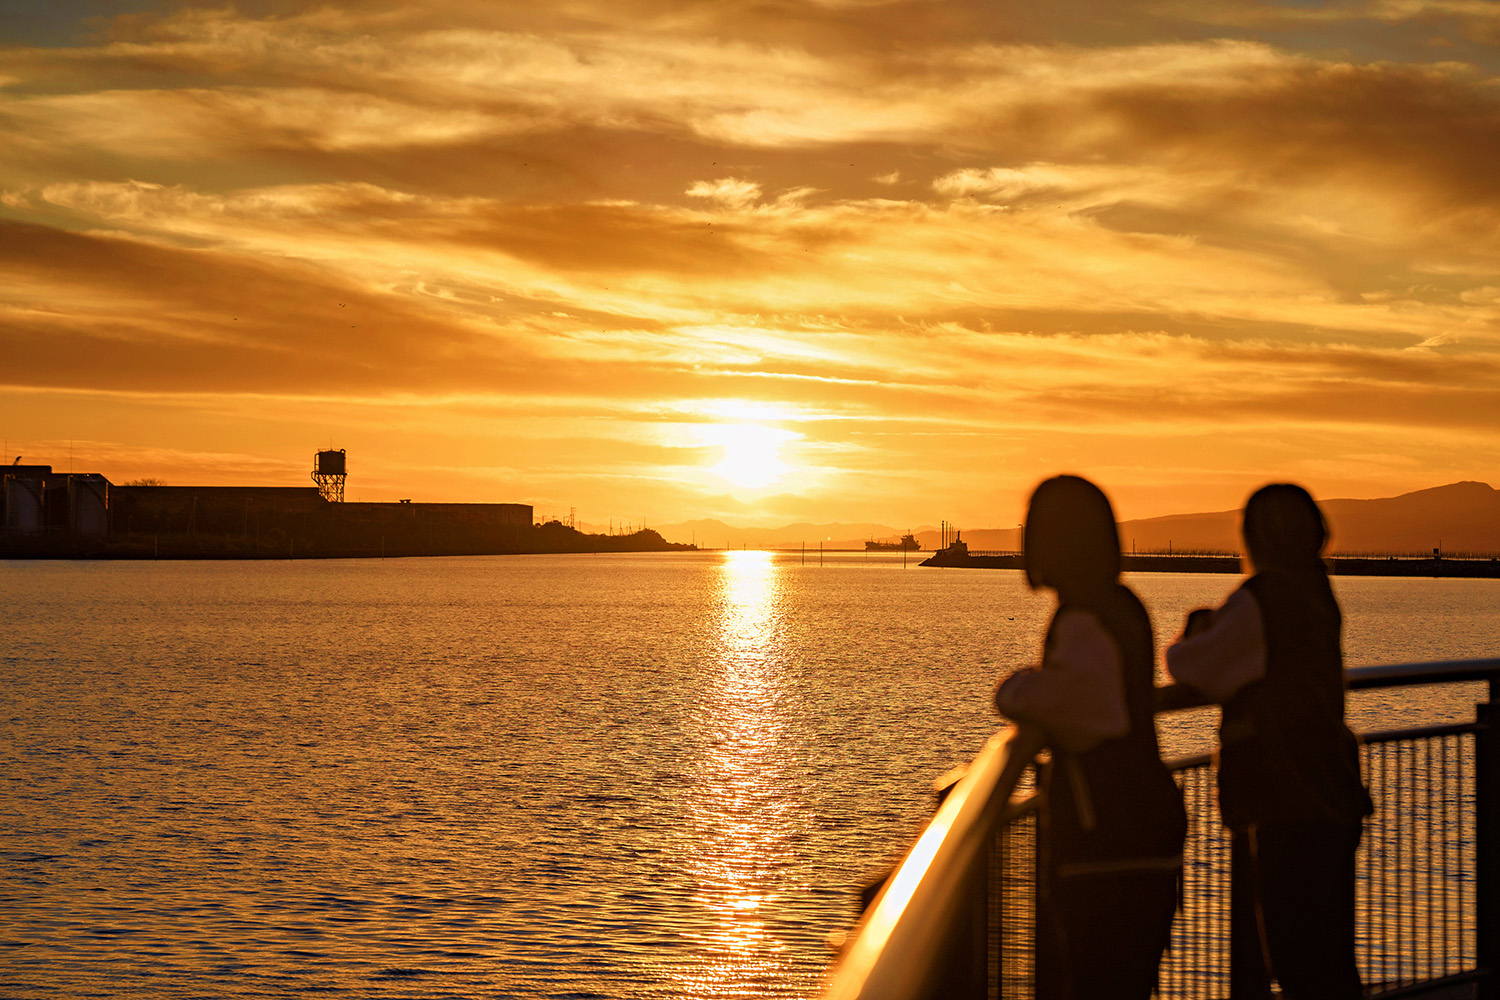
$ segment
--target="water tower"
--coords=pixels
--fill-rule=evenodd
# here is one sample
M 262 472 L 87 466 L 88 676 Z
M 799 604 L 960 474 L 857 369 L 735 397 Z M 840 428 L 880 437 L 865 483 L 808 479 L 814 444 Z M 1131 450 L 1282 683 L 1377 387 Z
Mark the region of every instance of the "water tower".
M 346 473 L 346 458 L 345 449 L 320 451 L 315 454 L 315 466 L 312 477 L 325 501 L 334 502 L 343 502 Z

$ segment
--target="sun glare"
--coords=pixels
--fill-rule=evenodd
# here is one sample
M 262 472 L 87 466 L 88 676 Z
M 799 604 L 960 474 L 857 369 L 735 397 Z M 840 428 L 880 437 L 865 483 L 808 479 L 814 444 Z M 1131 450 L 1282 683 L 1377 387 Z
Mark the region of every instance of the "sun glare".
M 717 425 L 707 429 L 708 441 L 722 449 L 722 459 L 711 470 L 731 484 L 748 489 L 759 489 L 775 484 L 792 469 L 781 459 L 780 448 L 788 440 L 796 436 L 791 432 L 756 424 L 733 424 L 729 425 Z

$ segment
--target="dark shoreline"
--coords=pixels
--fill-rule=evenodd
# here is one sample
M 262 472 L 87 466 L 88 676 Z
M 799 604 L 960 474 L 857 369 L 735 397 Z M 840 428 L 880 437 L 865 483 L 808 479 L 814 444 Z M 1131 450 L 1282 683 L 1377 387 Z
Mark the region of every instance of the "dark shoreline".
M 1332 556 L 1324 560 L 1331 575 L 1451 578 L 1500 578 L 1500 558 L 1478 559 L 1460 559 L 1424 557 L 1354 557 Z M 1212 573 L 1238 575 L 1245 572 L 1239 556 L 1204 555 L 1123 554 L 1121 560 L 1124 572 Z M 1018 553 L 986 554 L 953 553 L 943 549 L 919 564 L 946 568 L 1023 569 L 1023 557 Z
M 531 528 L 493 529 L 440 525 L 418 531 L 394 529 L 384 533 L 370 530 L 335 530 L 269 534 L 260 538 L 228 535 L 135 534 L 126 538 L 108 537 L 89 539 L 66 535 L 0 538 L 0 560 L 218 560 L 223 561 L 392 558 L 413 557 L 631 552 L 695 551 L 695 546 L 664 541 L 659 534 L 648 529 L 625 535 L 586 534 L 554 523 Z

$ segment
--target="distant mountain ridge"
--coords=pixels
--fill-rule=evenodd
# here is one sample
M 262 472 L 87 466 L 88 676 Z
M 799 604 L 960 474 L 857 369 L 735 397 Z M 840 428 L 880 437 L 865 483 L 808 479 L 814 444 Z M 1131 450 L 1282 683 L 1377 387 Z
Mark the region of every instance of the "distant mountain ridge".
M 1354 554 L 1430 554 L 1435 547 L 1447 554 L 1500 553 L 1500 492 L 1481 482 L 1465 481 L 1385 498 L 1320 500 L 1320 505 L 1331 526 L 1331 552 Z M 879 524 L 802 523 L 767 529 L 736 528 L 718 520 L 706 519 L 655 528 L 670 542 L 696 542 L 702 548 L 816 547 L 820 540 L 827 549 L 861 549 L 867 539 L 895 541 L 906 531 Z M 1122 547 L 1126 552 L 1183 551 L 1240 552 L 1239 509 L 1227 511 L 1170 515 L 1120 523 Z M 962 537 L 972 550 L 1016 550 L 1021 547 L 1018 528 L 964 529 Z M 913 529 L 925 552 L 941 546 L 941 531 L 929 525 Z
M 817 524 L 802 522 L 775 528 L 737 528 L 715 519 L 701 519 L 654 528 L 669 541 L 696 542 L 700 548 L 787 548 L 805 545 L 814 549 L 821 543 L 827 549 L 862 549 L 866 540 L 898 541 L 907 529 L 897 530 L 885 525 L 869 523 L 831 523 Z M 924 532 L 936 540 L 941 533 L 927 525 L 915 530 L 920 541 Z M 923 549 L 931 550 L 935 545 L 923 540 Z
M 1500 493 L 1485 483 L 1466 481 L 1381 499 L 1332 499 L 1319 501 L 1331 530 L 1330 553 L 1429 554 L 1436 547 L 1449 554 L 1500 552 Z M 1125 550 L 1156 551 L 1165 549 L 1240 552 L 1239 510 L 1210 513 L 1175 515 L 1121 523 L 1122 544 Z

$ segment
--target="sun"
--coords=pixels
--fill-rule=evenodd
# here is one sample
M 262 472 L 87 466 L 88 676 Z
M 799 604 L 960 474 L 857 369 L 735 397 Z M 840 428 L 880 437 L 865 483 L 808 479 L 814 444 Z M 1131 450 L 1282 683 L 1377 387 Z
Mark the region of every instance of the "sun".
M 792 469 L 780 457 L 780 446 L 796 435 L 788 431 L 757 424 L 742 423 L 714 425 L 704 430 L 708 442 L 722 449 L 722 460 L 711 468 L 719 477 L 736 486 L 747 489 L 760 489 L 773 485 Z

